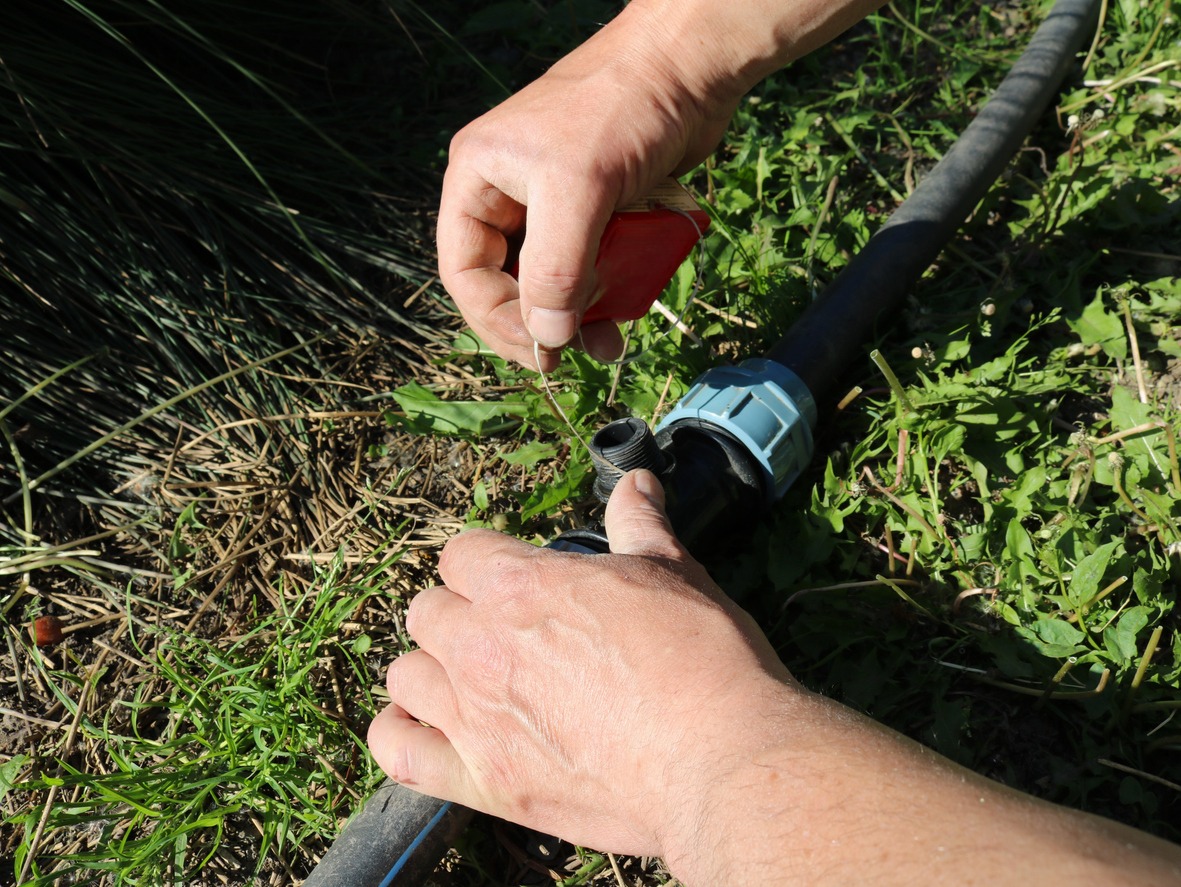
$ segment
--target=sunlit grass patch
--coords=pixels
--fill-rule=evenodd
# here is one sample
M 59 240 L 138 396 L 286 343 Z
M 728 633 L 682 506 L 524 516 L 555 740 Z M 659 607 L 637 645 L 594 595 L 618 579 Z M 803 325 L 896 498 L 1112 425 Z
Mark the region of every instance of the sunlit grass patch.
M 399 553 L 375 557 L 365 570 L 347 569 L 341 557 L 324 568 L 307 591 L 290 597 L 277 587 L 278 611 L 244 625 L 241 634 L 207 639 L 167 627 L 129 625 L 125 644 L 79 661 L 69 648 L 62 651 L 66 661 L 45 664 L 44 676 L 63 703 L 72 725 L 63 744 L 36 764 L 34 775 L 9 788 L 9 800 L 27 811 L 15 821 L 26 835 L 14 858 L 19 871 L 28 867 L 33 884 L 61 883 L 63 876 L 108 873 L 119 883 L 149 884 L 214 881 L 219 874 L 238 880 L 281 870 L 301 878 L 305 855 L 332 838 L 340 820 L 380 777 L 364 749 L 362 736 L 376 705 L 370 693 L 374 663 L 404 650 L 405 639 L 374 619 L 387 611 L 384 581 Z M 97 688 L 114 680 L 123 687 L 102 705 L 92 704 Z M 121 669 L 120 657 L 139 667 Z
M 584 497 L 587 457 L 533 376 L 480 353 L 430 278 L 430 206 L 448 132 L 611 13 L 607 4 L 520 2 L 466 17 L 458 4 L 73 4 L 8 9 L 0 50 L 0 285 L 4 321 L 0 549 L 1 657 L 21 664 L 0 680 L 6 746 L 0 756 L 1 854 L 44 884 L 68 877 L 147 884 L 291 881 L 305 873 L 376 776 L 359 741 L 384 662 L 404 647 L 399 622 L 407 597 L 433 577 L 428 551 L 466 522 L 540 539 L 596 515 Z M 757 613 L 800 679 L 1005 782 L 1176 837 L 1179 647 L 1175 605 L 1181 523 L 1175 442 L 1181 398 L 1181 259 L 1177 251 L 1178 26 L 1165 3 L 1112 3 L 1094 56 L 909 301 L 847 370 L 861 394 L 823 422 L 815 465 L 740 554 L 711 565 L 726 588 Z M 719 154 L 688 179 L 713 215 L 701 291 L 687 265 L 662 298 L 693 335 L 653 316 L 627 331 L 636 363 L 608 368 L 573 354 L 551 380 L 563 409 L 582 436 L 621 414 L 658 418 L 703 367 L 759 353 L 838 272 L 952 143 L 1018 52 L 1040 12 L 1027 4 L 892 4 L 832 47 L 762 85 L 741 108 Z M 453 881 L 525 878 L 514 835 L 487 829 L 469 834 Z M 615 882 L 614 862 L 590 850 L 572 853 L 561 874 L 568 884 Z M 49 610 L 64 618 L 66 642 L 36 649 L 28 623 Z M 663 883 L 658 863 L 618 862 L 625 878 Z M 896 389 L 868 357 L 875 344 L 899 381 Z M 31 484 L 99 440 L 93 453 Z

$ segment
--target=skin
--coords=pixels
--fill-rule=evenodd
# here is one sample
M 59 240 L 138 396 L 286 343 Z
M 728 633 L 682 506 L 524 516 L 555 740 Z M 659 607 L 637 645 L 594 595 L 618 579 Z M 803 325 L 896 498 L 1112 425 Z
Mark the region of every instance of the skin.
M 677 542 L 666 521 L 659 481 L 646 471 L 625 475 L 608 504 L 605 522 L 613 553 L 594 557 L 555 552 L 483 530 L 460 534 L 446 545 L 438 568 L 445 584 L 422 591 L 411 603 L 405 627 L 421 648 L 396 659 L 387 674 L 391 704 L 373 722 L 368 739 L 376 760 L 392 778 L 408 786 L 604 851 L 663 856 L 673 873 L 689 887 L 729 884 L 849 884 L 870 878 L 874 884 L 1181 884 L 1181 848 L 1114 823 L 1046 803 L 996 785 L 834 702 L 804 690 L 793 680 L 751 618 L 729 601 Z
M 1123 826 L 1042 802 L 1003 788 L 796 684 L 753 621 L 725 597 L 671 535 L 657 479 L 642 470 L 621 479 L 606 512 L 611 555 L 585 556 L 544 550 L 495 533 L 474 530 L 451 539 L 440 558 L 441 585 L 419 592 L 408 610 L 406 628 L 420 648 L 395 660 L 387 675 L 391 704 L 374 719 L 368 738 L 376 760 L 393 779 L 413 788 L 601 850 L 661 856 L 688 887 L 728 884 L 1181 884 L 1181 849 Z M 437 225 L 440 277 L 475 331 L 501 355 L 535 367 L 534 340 L 543 346 L 539 369 L 551 370 L 571 339 L 599 358 L 617 357 L 622 342 L 612 324 L 579 325 L 595 293 L 593 259 L 608 216 L 668 174 L 688 170 L 713 150 L 741 96 L 764 75 L 830 39 L 878 4 L 871 0 L 631 0 L 620 15 L 536 82 L 465 128 L 453 140 Z M 520 242 L 520 284 L 503 270 L 512 244 Z
M 452 141 L 440 206 L 437 234 L 440 278 L 471 326 L 495 352 L 533 368 L 535 338 L 544 349 L 541 370 L 550 371 L 558 364 L 557 351 L 574 339 L 592 355 L 606 360 L 618 357 L 623 345 L 617 328 L 607 321 L 580 327 L 580 318 L 596 293 L 593 267 L 598 244 L 611 211 L 645 194 L 665 176 L 690 170 L 716 147 L 740 98 L 765 75 L 829 40 L 879 4 L 876 0 L 744 0 L 727 4 L 695 0 L 632 0 L 616 18 L 530 85 L 460 131 Z M 521 240 L 519 284 L 505 269 L 511 244 Z

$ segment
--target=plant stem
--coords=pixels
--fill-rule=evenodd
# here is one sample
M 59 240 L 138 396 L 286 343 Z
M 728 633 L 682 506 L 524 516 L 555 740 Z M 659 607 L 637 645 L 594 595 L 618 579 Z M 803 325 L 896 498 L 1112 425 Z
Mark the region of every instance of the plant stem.
M 870 354 L 871 359 L 882 373 L 894 394 L 899 400 L 906 412 L 916 412 L 897 377 L 879 350 L 875 349 Z
M 1131 683 L 1131 689 L 1134 690 L 1139 687 L 1154 655 L 1161 636 L 1163 631 L 1163 626 L 1158 625 L 1153 631 L 1147 643 L 1139 664 Z

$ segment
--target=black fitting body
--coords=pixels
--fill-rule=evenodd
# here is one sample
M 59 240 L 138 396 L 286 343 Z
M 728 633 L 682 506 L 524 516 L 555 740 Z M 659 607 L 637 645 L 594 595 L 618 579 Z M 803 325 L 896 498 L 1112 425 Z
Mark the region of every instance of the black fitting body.
M 605 503 L 620 478 L 628 471 L 643 467 L 659 475 L 666 494 L 666 510 L 676 536 L 693 554 L 703 554 L 736 534 L 751 528 L 764 510 L 767 499 L 761 468 L 743 444 L 713 424 L 685 419 L 655 435 L 641 419 L 629 418 L 610 423 L 593 436 L 589 446 L 597 474 L 594 486 L 595 495 Z M 610 549 L 601 531 L 581 529 L 563 534 L 549 546 L 559 550 L 602 553 Z

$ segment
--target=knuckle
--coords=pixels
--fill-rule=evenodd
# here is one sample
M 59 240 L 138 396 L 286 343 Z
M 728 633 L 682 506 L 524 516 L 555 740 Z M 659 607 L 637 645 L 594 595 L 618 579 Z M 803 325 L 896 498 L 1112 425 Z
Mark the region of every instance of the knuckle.
M 407 606 L 404 618 L 404 628 L 413 640 L 420 641 L 419 630 L 422 626 L 430 624 L 431 620 L 430 611 L 433 605 L 434 595 L 426 592 L 430 592 L 434 589 L 425 589 L 415 594 Z
M 512 561 L 500 564 L 494 576 L 496 601 L 503 604 L 511 603 L 525 599 L 535 581 L 536 570 L 528 562 Z
M 403 678 L 406 665 L 406 657 L 411 654 L 404 654 L 392 662 L 387 670 L 386 679 L 386 689 L 392 701 L 397 702 L 402 698 L 401 692 L 404 682 Z
M 496 604 L 504 611 L 504 616 L 514 623 L 523 610 L 529 615 L 536 609 L 539 596 L 553 583 L 553 572 L 542 559 L 534 557 L 523 559 L 513 559 L 502 564 L 494 577 L 494 592 Z
M 417 628 L 422 617 L 423 605 L 421 592 L 412 598 L 407 606 L 404 618 L 404 626 L 407 633 L 411 638 L 417 640 Z
M 470 559 L 480 557 L 481 537 L 485 531 L 477 530 L 467 530 L 449 539 L 444 545 L 439 555 L 437 566 L 440 574 L 445 578 L 449 572 L 461 567 Z
M 562 266 L 534 258 L 523 273 L 522 287 L 528 290 L 534 301 L 542 300 L 563 305 L 572 301 L 585 287 L 586 273 L 581 269 Z
M 469 149 L 478 141 L 479 127 L 479 117 L 454 133 L 449 143 L 449 158 L 452 163 L 464 156 L 464 152 Z

